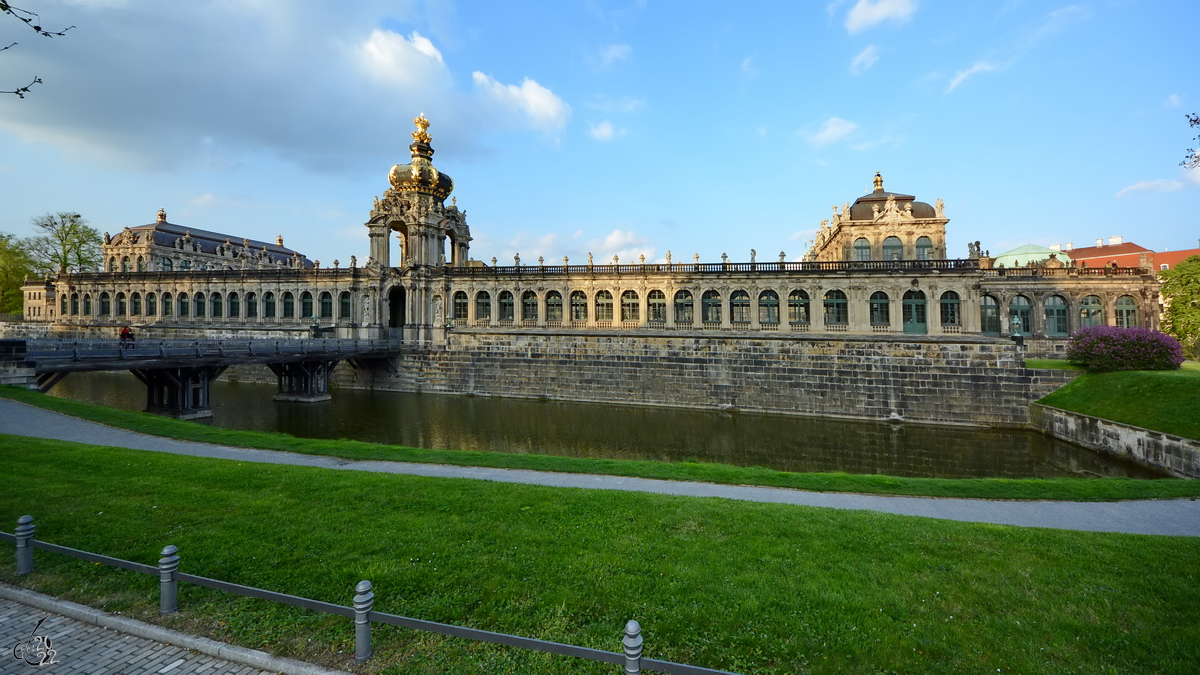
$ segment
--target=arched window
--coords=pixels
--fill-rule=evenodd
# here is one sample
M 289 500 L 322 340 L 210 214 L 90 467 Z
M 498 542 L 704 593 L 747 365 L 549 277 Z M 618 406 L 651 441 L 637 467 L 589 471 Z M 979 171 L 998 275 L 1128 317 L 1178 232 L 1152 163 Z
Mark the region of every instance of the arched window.
M 927 334 L 927 306 L 925 293 L 916 289 L 905 292 L 902 302 L 902 310 L 904 326 L 904 332 L 908 334 Z
M 116 316 L 125 316 L 127 313 L 127 300 L 126 295 L 122 292 L 118 292 L 116 296 Z
M 871 296 L 869 301 L 870 307 L 870 321 L 873 326 L 886 326 L 890 325 L 890 314 L 889 299 L 886 293 L 879 291 L 875 291 Z
M 246 295 L 244 303 L 245 305 L 245 317 L 248 319 L 256 319 L 258 316 L 258 299 L 256 293 L 251 292 Z
M 178 297 L 178 316 L 181 318 L 188 318 L 190 315 L 190 307 L 188 293 L 180 293 Z
M 530 290 L 523 292 L 522 299 L 522 322 L 536 323 L 538 319 L 538 298 L 536 292 Z
M 161 271 L 173 271 L 173 260 L 167 257 L 162 257 L 160 260 L 159 267 Z
M 163 293 L 162 298 L 162 315 L 165 317 L 173 315 L 173 299 L 171 293 Z
M 743 290 L 737 290 L 732 293 L 730 299 L 730 303 L 731 323 L 740 324 L 748 324 L 751 318 L 750 299 L 749 294 Z
M 1119 327 L 1138 327 L 1138 310 L 1136 301 L 1131 296 L 1125 295 L 1117 299 L 1115 311 L 1116 325 Z
M 693 296 L 690 291 L 684 290 L 676 291 L 674 298 L 675 318 L 675 324 L 690 324 L 694 323 L 694 303 Z
M 110 257 L 108 264 L 108 272 L 115 272 L 118 270 L 117 261 L 115 257 Z
M 68 313 L 68 296 L 64 293 L 60 295 L 60 316 L 66 316 Z
M 759 294 L 758 301 L 758 307 L 759 323 L 769 325 L 780 323 L 779 304 L 779 298 L 777 293 L 772 290 L 764 290 Z
M 481 320 L 490 320 L 491 316 L 491 295 L 486 291 L 480 291 L 476 296 L 476 319 Z
M 871 260 L 870 242 L 865 238 L 859 238 L 855 240 L 853 247 L 854 261 L 867 261 Z
M 515 299 L 513 294 L 508 291 L 502 291 L 499 295 L 499 321 L 513 321 L 515 312 Z
M 884 261 L 903 260 L 903 247 L 900 239 L 894 236 L 890 236 L 885 239 L 883 243 L 883 257 Z
M 982 295 L 980 301 L 981 332 L 986 335 L 1000 335 L 1001 326 L 1000 321 L 999 303 L 994 297 L 987 295 Z
M 157 316 L 157 298 L 155 293 L 148 293 L 146 297 L 146 316 Z
M 210 299 L 210 306 L 211 310 L 210 315 L 211 318 L 221 318 L 223 315 L 223 301 L 222 296 L 218 293 L 212 293 Z
M 802 290 L 794 290 L 789 294 L 788 303 L 789 323 L 795 325 L 808 325 L 810 322 L 810 299 L 807 293 Z
M 87 316 L 92 315 L 92 299 L 89 293 L 83 296 L 83 314 Z
M 456 291 L 453 297 L 453 319 L 458 320 L 466 320 L 468 317 L 468 298 L 465 291 Z M 341 313 L 341 318 L 346 318 L 349 313 L 349 293 L 343 292 L 342 297 L 344 307 Z
M 824 301 L 824 321 L 825 325 L 848 325 L 848 309 L 847 296 L 843 291 L 837 290 L 830 290 L 825 294 Z
M 99 296 L 99 316 L 107 316 L 111 314 L 111 300 L 108 292 L 101 292 Z
M 121 265 L 121 272 L 127 272 L 131 271 L 130 257 L 126 256 L 122 258 Z
M 228 310 L 227 314 L 229 318 L 239 318 L 241 314 L 241 304 L 239 294 L 235 292 L 232 292 L 227 295 Z
M 1104 325 L 1104 315 L 1102 303 L 1099 297 L 1092 295 L 1084 298 L 1081 303 L 1080 308 L 1080 327 L 1086 327 Z
M 667 309 L 666 297 L 664 292 L 660 290 L 651 290 L 647 296 L 648 310 L 647 321 L 654 323 L 665 323 L 666 319 Z
M 1044 305 L 1046 324 L 1046 335 L 1053 337 L 1065 337 L 1070 333 L 1068 308 L 1066 300 L 1060 296 L 1054 295 L 1047 298 Z
M 136 262 L 136 268 L 138 272 L 145 272 L 145 261 L 143 257 L 139 256 Z
M 1010 335 L 1030 335 L 1032 326 L 1031 323 L 1031 305 L 1028 299 L 1020 294 L 1011 299 L 1009 303 L 1010 311 Z
M 70 315 L 74 316 L 79 314 L 79 297 L 78 293 L 72 293 L 70 297 Z
M 960 306 L 961 302 L 959 294 L 954 291 L 947 291 L 942 294 L 940 303 L 941 325 L 946 326 L 961 326 L 961 321 Z
M 715 290 L 709 290 L 702 295 L 701 302 L 701 319 L 703 323 L 710 324 L 720 324 L 722 321 L 722 299 L 720 293 Z
M 352 298 L 350 292 L 344 290 L 339 297 L 339 313 L 338 318 L 341 320 L 348 320 L 352 319 Z M 462 319 L 467 318 L 467 297 L 465 292 L 460 291 L 462 298 Z M 456 303 L 455 311 L 457 319 L 458 308 L 457 303 L 458 297 L 457 293 L 455 297 Z
M 613 318 L 613 295 L 608 291 L 604 290 L 598 292 L 595 297 L 596 317 L 596 321 L 611 321 Z
M 276 299 L 273 292 L 268 292 L 264 294 L 263 307 L 263 318 L 272 319 L 276 318 Z
M 295 316 L 295 301 L 294 296 L 290 291 L 283 293 L 282 300 L 282 319 L 293 319 Z
M 205 317 L 207 308 L 206 303 L 206 299 L 203 293 L 195 293 L 192 301 L 194 313 L 194 317 L 199 318 Z
M 916 260 L 930 260 L 932 257 L 933 246 L 930 237 L 922 236 L 916 240 Z
M 570 315 L 572 321 L 586 321 L 588 318 L 588 304 L 586 294 L 582 291 L 573 291 L 570 296 Z
M 313 309 L 313 295 L 308 291 L 304 291 L 301 296 L 301 318 L 308 319 L 314 316 Z
M 320 308 L 320 318 L 332 320 L 333 318 L 333 299 L 331 293 L 326 291 L 321 293 L 319 298 Z
M 563 301 L 561 293 L 557 291 L 549 291 L 546 296 L 546 321 L 556 321 L 561 322 L 563 319 Z
M 135 292 L 131 294 L 130 301 L 130 316 L 142 316 L 142 298 L 139 292 Z
M 638 294 L 635 291 L 629 290 L 623 293 L 621 297 L 621 321 L 640 321 L 640 306 Z
M 179 267 L 181 271 L 187 271 L 191 269 L 191 261 L 186 259 L 181 261 Z

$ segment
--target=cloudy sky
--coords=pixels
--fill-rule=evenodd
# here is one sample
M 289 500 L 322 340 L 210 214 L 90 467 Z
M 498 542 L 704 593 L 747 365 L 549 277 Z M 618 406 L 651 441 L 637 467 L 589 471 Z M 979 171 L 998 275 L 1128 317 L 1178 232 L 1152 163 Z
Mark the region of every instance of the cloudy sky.
M 963 257 L 976 239 L 994 254 L 1026 243 L 1092 245 L 1096 238 L 1120 235 L 1155 250 L 1197 247 L 1200 174 L 1177 166 L 1195 137 L 1183 114 L 1200 112 L 1194 36 L 1200 4 L 1190 1 L 1095 0 L 1067 4 L 1039 1 L 834 0 L 830 2 L 682 2 L 578 0 L 527 2 L 400 0 L 339 3 L 272 0 L 24 0 L 48 29 L 74 26 L 65 37 L 40 38 L 8 16 L 0 19 L 0 61 L 0 91 L 43 79 L 25 99 L 0 95 L 0 232 L 30 235 L 30 218 L 47 212 L 76 210 L 102 231 L 151 222 L 160 206 L 174 223 L 259 239 L 276 237 L 325 264 L 367 254 L 365 218 L 392 164 L 407 162 L 412 118 L 423 111 L 430 120 L 437 167 L 454 177 L 459 206 L 468 212 L 474 258 L 524 261 L 647 256 L 747 260 L 755 248 L 760 259 L 797 258 L 831 207 L 861 196 L 878 169 L 888 189 L 946 203 L 950 254 Z

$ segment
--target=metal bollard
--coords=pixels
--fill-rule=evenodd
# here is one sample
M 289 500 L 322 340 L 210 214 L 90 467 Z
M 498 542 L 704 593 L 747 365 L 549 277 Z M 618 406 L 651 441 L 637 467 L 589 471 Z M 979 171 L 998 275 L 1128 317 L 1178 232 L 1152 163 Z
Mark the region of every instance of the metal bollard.
M 372 656 L 371 629 L 370 613 L 373 605 L 374 595 L 372 591 L 372 583 L 368 580 L 363 580 L 356 585 L 353 603 L 355 611 L 355 626 L 356 648 L 355 652 L 356 664 L 361 664 L 369 660 Z
M 625 658 L 625 675 L 637 675 L 641 674 L 640 660 L 643 649 L 643 640 L 640 634 L 640 624 L 635 620 L 629 620 L 625 627 L 625 636 L 622 641 Z
M 17 574 L 22 575 L 33 573 L 33 549 L 31 541 L 34 535 L 35 529 L 32 516 L 24 515 L 18 519 L 16 528 L 14 532 L 16 540 L 16 556 Z
M 161 552 L 162 557 L 159 561 L 160 581 L 160 615 L 167 615 L 177 611 L 177 582 L 175 578 L 175 573 L 179 566 L 178 548 L 173 545 L 168 545 Z

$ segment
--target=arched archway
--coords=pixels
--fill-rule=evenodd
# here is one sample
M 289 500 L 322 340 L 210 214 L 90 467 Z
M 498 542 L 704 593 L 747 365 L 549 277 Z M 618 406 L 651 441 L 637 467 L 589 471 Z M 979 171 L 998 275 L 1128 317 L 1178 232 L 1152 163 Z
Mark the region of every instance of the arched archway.
M 388 326 L 395 332 L 402 330 L 405 324 L 406 306 L 406 294 L 405 289 L 401 286 L 396 286 L 391 289 L 388 295 L 389 317 Z

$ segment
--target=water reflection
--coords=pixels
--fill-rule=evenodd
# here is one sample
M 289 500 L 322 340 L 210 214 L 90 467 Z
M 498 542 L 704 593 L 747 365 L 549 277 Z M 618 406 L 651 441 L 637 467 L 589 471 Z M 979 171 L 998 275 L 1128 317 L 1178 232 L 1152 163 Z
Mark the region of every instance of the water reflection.
M 835 471 L 917 477 L 1044 477 L 1082 475 L 1154 477 L 1155 473 L 1034 432 L 868 422 L 662 408 L 337 389 L 331 401 L 314 404 L 273 402 L 273 385 L 217 381 L 213 386 L 214 416 L 210 423 L 223 428 L 280 431 L 300 437 L 359 440 L 427 448 L 531 453 L 578 457 L 671 461 L 694 460 L 804 472 Z M 77 372 L 52 389 L 53 395 L 137 410 L 145 408 L 145 387 L 129 374 Z

